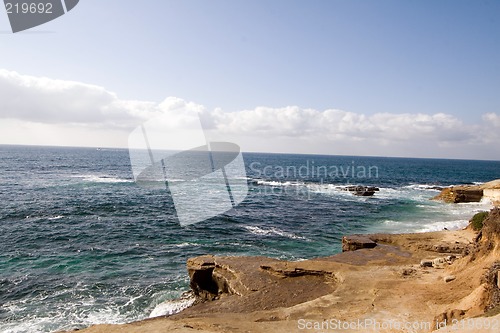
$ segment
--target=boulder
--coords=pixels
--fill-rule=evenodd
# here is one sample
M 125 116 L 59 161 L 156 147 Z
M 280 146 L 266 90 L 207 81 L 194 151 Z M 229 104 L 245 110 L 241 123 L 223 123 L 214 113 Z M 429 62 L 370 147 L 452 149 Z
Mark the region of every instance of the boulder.
M 359 235 L 352 235 L 350 236 L 344 236 L 342 239 L 342 252 L 355 251 L 359 249 L 372 248 L 376 247 L 377 243 L 365 236 Z
M 422 261 L 421 259 L 420 266 L 423 267 L 433 267 L 433 260 L 423 259 Z

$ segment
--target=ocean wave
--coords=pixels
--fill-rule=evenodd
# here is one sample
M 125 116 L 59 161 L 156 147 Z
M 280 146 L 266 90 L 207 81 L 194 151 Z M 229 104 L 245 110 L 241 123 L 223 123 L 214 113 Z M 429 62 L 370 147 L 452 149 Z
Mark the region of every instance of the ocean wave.
M 427 224 L 419 229 L 415 230 L 415 232 L 429 232 L 447 230 L 457 230 L 465 228 L 468 224 L 468 220 L 453 220 L 451 221 L 440 221 L 432 223 Z
M 296 182 L 286 181 L 282 181 L 264 180 L 252 180 L 255 184 L 259 185 L 272 186 L 279 187 L 292 186 L 296 186 L 303 185 L 303 184 Z
M 134 181 L 130 179 L 128 179 L 118 178 L 110 176 L 100 175 L 102 176 L 94 175 L 74 175 L 76 176 L 71 176 L 71 178 L 78 178 L 82 180 L 83 182 L 96 183 L 130 183 Z
M 280 236 L 292 239 L 305 239 L 305 237 L 299 236 L 292 233 L 286 232 L 275 227 L 270 227 L 272 228 L 265 229 L 255 226 L 245 226 L 244 228 L 254 235 L 269 236 L 277 235 Z
M 200 244 L 189 242 L 183 242 L 183 243 L 172 245 L 175 247 L 179 248 L 190 247 L 194 247 L 199 245 Z
M 32 315 L 20 321 L 12 321 L 0 323 L 0 331 L 4 333 L 26 333 L 24 332 L 36 333 L 66 331 L 70 331 L 100 324 L 122 324 L 132 320 L 125 315 L 119 313 L 118 309 L 114 308 L 110 306 L 89 311 L 83 303 L 85 310 L 79 310 L 82 304 L 76 302 L 63 307 L 54 308 L 45 315 L 42 314 Z M 24 312 L 26 309 L 22 307 L 12 305 L 5 308 L 13 315 L 20 312 Z
M 423 190 L 436 191 L 440 191 L 441 189 L 446 187 L 447 186 L 442 186 L 430 184 L 412 184 L 410 185 L 405 186 L 402 188 L 405 188 L 417 190 Z
M 178 313 L 187 308 L 193 305 L 196 299 L 191 293 L 187 293 L 182 295 L 180 299 L 170 300 L 161 303 L 156 306 L 150 314 L 148 318 L 153 318 L 163 316 L 167 316 L 172 315 Z
M 289 181 L 272 180 L 252 179 L 252 183 L 256 185 L 276 187 L 300 187 L 311 193 L 323 194 L 331 196 L 336 196 L 340 198 L 348 198 L 355 200 L 366 199 L 366 197 L 361 197 L 353 196 L 351 192 L 343 190 L 345 187 L 353 184 L 342 184 L 319 183 L 311 182 Z M 402 198 L 416 199 L 418 201 L 426 200 L 431 198 L 432 194 L 437 193 L 441 187 L 431 184 L 412 184 L 410 185 L 395 187 L 384 187 L 378 186 L 379 190 L 375 195 L 375 197 L 387 199 Z
M 475 213 L 492 209 L 492 204 L 484 199 L 482 202 L 474 203 L 448 204 L 427 200 L 415 206 L 419 209 L 411 214 L 396 215 L 392 218 L 384 220 L 373 228 L 372 232 L 385 232 L 390 233 L 413 232 L 422 233 L 420 232 L 440 231 L 446 229 L 451 230 L 455 230 L 463 228 L 467 226 L 469 220 Z

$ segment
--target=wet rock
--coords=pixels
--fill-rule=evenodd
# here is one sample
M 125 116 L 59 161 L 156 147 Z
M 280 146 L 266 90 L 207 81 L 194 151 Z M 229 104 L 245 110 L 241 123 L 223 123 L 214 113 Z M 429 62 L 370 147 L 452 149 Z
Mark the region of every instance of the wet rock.
M 343 189 L 343 190 L 348 191 L 358 196 L 373 196 L 375 192 L 379 191 L 380 189 L 376 187 L 368 186 L 349 186 L 344 188 Z

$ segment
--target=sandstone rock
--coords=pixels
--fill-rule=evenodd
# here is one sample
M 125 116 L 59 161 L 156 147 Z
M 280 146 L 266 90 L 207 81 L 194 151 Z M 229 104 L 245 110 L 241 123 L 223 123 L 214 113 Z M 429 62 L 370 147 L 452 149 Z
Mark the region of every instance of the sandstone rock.
M 497 286 L 500 290 L 500 271 L 498 271 L 497 274 Z
M 215 268 L 214 256 L 203 256 L 194 258 L 188 259 L 187 264 L 188 272 L 190 279 L 190 286 L 196 296 L 198 296 L 202 301 L 216 299 L 219 293 L 219 289 L 217 283 L 213 279 L 213 272 Z
M 476 202 L 480 202 L 483 196 L 483 190 L 477 189 L 462 189 L 458 190 L 458 189 L 454 191 L 456 196 L 455 197 L 455 203 L 465 203 Z
M 359 235 L 353 235 L 351 236 L 344 236 L 342 239 L 342 251 L 344 252 L 351 251 L 355 251 L 359 249 L 369 248 L 373 248 L 378 244 L 367 237 Z
M 500 180 L 496 180 L 480 185 L 468 185 L 456 186 L 442 189 L 440 194 L 432 199 L 441 200 L 450 203 L 455 203 L 478 202 L 484 197 L 489 199 L 494 202 L 500 201 Z
M 446 276 L 444 279 L 445 282 L 447 283 L 455 280 L 456 278 L 455 276 L 451 275 L 450 276 Z
M 439 195 L 433 198 L 435 200 L 441 200 L 445 202 L 452 203 L 459 203 L 480 202 L 483 196 L 483 189 L 479 186 L 458 186 L 454 187 L 448 188 L 443 189 Z

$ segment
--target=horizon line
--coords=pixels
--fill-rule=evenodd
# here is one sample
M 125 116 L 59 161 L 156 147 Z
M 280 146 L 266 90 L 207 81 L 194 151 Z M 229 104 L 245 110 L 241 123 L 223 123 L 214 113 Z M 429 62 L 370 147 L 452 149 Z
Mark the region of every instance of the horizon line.
M 287 155 L 295 155 L 318 156 L 347 157 L 381 158 L 408 159 L 416 159 L 439 160 L 471 161 L 498 162 L 500 162 L 500 159 L 495 160 L 489 159 L 460 158 L 446 157 L 417 157 L 399 156 L 365 155 L 351 155 L 339 154 L 317 153 L 307 153 L 285 152 L 273 152 L 251 151 L 241 151 L 242 153 L 253 154 Z M 20 144 L 0 143 L 0 146 L 31 147 L 50 148 L 66 148 L 89 149 L 107 149 L 128 150 L 128 147 L 95 146 L 80 146 L 58 145 L 32 144 Z M 163 149 L 169 151 L 177 151 L 175 150 Z

